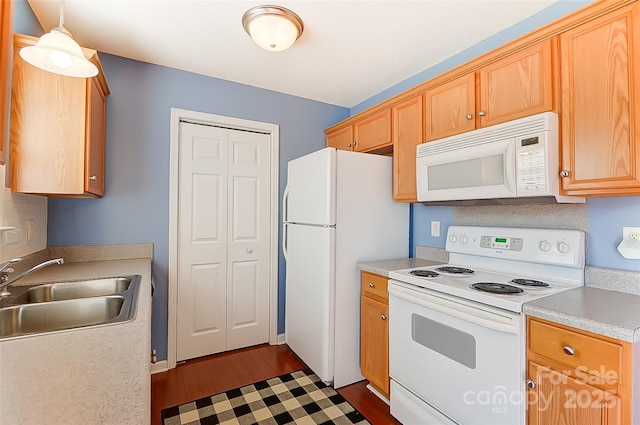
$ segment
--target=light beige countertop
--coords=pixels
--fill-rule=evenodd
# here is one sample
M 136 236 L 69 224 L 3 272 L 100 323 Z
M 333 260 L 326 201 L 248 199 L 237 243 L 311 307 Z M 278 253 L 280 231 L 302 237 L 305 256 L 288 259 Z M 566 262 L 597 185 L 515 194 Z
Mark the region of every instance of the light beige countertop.
M 410 268 L 423 267 L 440 264 L 442 264 L 442 261 L 433 261 L 420 258 L 402 258 L 402 259 L 380 260 L 382 261 L 363 262 L 356 264 L 360 270 L 388 277 L 390 271 Z
M 8 338 L 0 340 L 0 423 L 9 425 L 54 424 L 139 425 L 150 424 L 150 356 L 151 314 L 151 258 L 100 261 L 68 262 L 63 265 L 44 268 L 20 280 L 19 284 L 133 275 L 141 275 L 136 315 L 132 321 Z
M 548 320 L 583 330 L 610 337 L 632 343 L 640 341 L 640 296 L 627 293 L 585 286 L 524 304 L 523 309 L 524 314 Z

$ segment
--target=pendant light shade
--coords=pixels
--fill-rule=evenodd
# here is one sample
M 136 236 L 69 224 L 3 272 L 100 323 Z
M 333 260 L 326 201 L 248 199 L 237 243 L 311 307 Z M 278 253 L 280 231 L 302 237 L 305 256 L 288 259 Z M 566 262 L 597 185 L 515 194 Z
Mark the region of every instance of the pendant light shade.
M 38 41 L 35 46 L 28 46 L 21 49 L 19 53 L 22 59 L 34 66 L 53 73 L 67 76 L 88 78 L 97 75 L 98 71 L 97 67 L 84 56 L 82 49 L 73 39 L 70 33 L 63 27 L 63 7 L 61 0 L 60 17 L 60 25 L 54 28 L 48 33 L 43 35 Z
M 242 17 L 243 26 L 245 30 L 259 46 L 266 50 L 275 51 L 280 51 L 288 49 L 299 38 L 303 31 L 303 23 L 299 16 L 293 12 L 280 6 L 265 5 L 263 6 L 258 6 L 248 10 Z

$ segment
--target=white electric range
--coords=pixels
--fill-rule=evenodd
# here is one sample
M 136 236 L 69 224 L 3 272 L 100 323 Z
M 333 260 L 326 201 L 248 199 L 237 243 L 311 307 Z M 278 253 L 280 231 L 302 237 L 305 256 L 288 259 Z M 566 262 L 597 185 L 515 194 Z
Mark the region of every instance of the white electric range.
M 389 323 L 391 398 L 391 414 L 404 423 L 483 424 L 524 424 L 526 407 L 525 373 L 526 333 L 522 305 L 526 302 L 584 286 L 585 234 L 575 230 L 458 226 L 450 226 L 447 235 L 446 249 L 449 253 L 448 264 L 393 271 L 389 273 Z

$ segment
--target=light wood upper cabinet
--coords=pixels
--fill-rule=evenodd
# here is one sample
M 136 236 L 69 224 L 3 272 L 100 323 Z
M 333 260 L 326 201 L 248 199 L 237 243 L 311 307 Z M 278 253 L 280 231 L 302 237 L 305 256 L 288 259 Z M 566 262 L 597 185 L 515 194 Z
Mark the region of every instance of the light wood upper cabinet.
M 365 152 L 388 146 L 392 144 L 391 135 L 391 112 L 389 108 L 364 119 L 359 121 L 354 124 L 354 143 L 355 141 L 354 151 Z
M 104 193 L 104 152 L 106 97 L 109 93 L 102 71 L 94 78 L 66 77 L 41 70 L 23 61 L 18 54 L 21 47 L 34 44 L 37 38 L 16 34 L 14 40 L 11 129 L 9 175 L 11 191 L 56 196 L 85 197 L 101 197 Z M 96 52 L 91 60 L 102 70 Z
M 353 126 L 348 126 L 346 127 L 327 134 L 326 133 L 327 147 L 334 147 L 338 149 L 347 150 L 353 150 Z
M 438 139 L 469 131 L 474 130 L 476 125 L 475 102 L 475 73 L 470 73 L 430 90 L 425 93 L 425 142 Z
M 480 127 L 485 127 L 552 110 L 553 106 L 553 68 L 552 55 L 554 39 L 550 39 L 515 53 L 482 68 L 478 71 L 479 79 L 479 109 L 477 113 L 480 119 Z
M 532 115 L 553 109 L 553 77 L 552 46 L 553 40 L 549 39 L 489 64 L 474 72 L 464 75 L 426 92 L 425 114 L 426 120 L 426 141 L 434 140 Z
M 11 73 L 13 37 L 13 1 L 2 1 L 0 4 L 0 164 L 5 164 L 5 158 L 4 152 L 8 145 L 11 81 L 10 77 Z
M 393 196 L 395 201 L 402 202 L 417 202 L 416 173 L 416 146 L 423 142 L 424 116 L 423 112 L 424 96 L 421 94 L 392 107 L 393 138 Z
M 528 402 L 528 425 L 564 424 L 569 425 L 590 424 L 611 425 L 628 424 L 632 423 L 632 344 L 532 317 L 528 317 L 527 322 L 528 333 L 527 344 L 528 367 L 527 372 Z
M 388 331 L 388 301 L 387 284 L 388 280 L 386 277 L 362 271 L 361 279 L 361 373 L 378 392 L 389 400 L 389 354 Z
M 375 114 L 368 116 L 356 121 L 349 125 L 332 128 L 325 130 L 327 147 L 335 147 L 339 149 L 363 152 L 388 153 L 392 145 L 391 109 L 389 108 Z
M 562 194 L 587 196 L 640 195 L 640 109 L 638 93 L 640 86 L 640 6 L 635 3 L 579 26 L 560 35 L 561 95 L 561 139 L 563 176 L 561 190 Z

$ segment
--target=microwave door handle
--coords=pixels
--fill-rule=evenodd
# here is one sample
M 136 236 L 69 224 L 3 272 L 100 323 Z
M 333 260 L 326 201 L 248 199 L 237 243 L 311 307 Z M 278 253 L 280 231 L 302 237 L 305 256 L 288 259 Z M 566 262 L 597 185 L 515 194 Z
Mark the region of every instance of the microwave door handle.
M 517 161 L 515 157 L 515 140 L 514 143 L 508 143 L 507 146 L 504 157 L 504 166 L 505 170 L 507 190 L 515 196 L 517 195 L 516 184 L 516 172 L 515 170 Z

